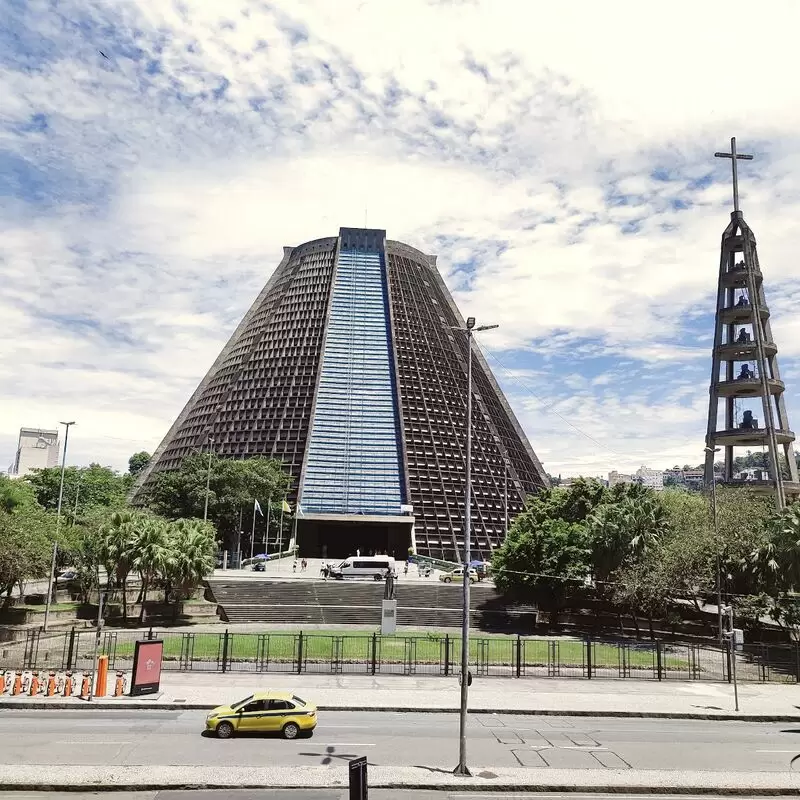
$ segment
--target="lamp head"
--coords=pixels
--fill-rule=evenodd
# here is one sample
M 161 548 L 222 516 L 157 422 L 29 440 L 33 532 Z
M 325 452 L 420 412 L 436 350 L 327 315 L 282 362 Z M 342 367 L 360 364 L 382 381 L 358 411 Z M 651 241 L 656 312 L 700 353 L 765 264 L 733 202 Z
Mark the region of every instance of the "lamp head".
M 469 331 L 475 327 L 476 321 L 475 317 L 468 317 L 466 321 L 466 327 Z

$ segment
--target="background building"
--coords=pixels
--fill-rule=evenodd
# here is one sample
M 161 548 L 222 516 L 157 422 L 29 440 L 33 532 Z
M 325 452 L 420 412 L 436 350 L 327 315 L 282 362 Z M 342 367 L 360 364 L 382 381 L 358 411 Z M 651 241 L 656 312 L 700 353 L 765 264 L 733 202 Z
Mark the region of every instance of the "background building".
M 436 259 L 400 242 L 387 241 L 383 230 L 341 228 L 339 235 L 284 249 L 284 258 L 138 479 L 135 495 L 141 497 L 154 472 L 176 468 L 184 456 L 210 445 L 222 456 L 244 458 L 260 455 L 282 459 L 295 478 L 298 513 L 298 547 L 305 556 L 340 557 L 373 550 L 405 557 L 412 543 L 420 554 L 455 559 L 463 549 L 465 468 L 467 342 L 462 319 L 436 267 Z M 473 459 L 472 544 L 476 558 L 487 558 L 504 537 L 506 512 L 511 520 L 522 508 L 526 495 L 548 485 L 547 477 L 479 350 L 473 346 Z
M 14 462 L 9 469 L 9 474 L 21 478 L 33 470 L 57 466 L 59 454 L 59 439 L 57 430 L 46 430 L 34 428 L 21 428 Z
M 662 470 L 652 469 L 642 465 L 634 474 L 633 479 L 642 485 L 653 489 L 656 491 L 662 491 L 664 488 L 664 473 Z

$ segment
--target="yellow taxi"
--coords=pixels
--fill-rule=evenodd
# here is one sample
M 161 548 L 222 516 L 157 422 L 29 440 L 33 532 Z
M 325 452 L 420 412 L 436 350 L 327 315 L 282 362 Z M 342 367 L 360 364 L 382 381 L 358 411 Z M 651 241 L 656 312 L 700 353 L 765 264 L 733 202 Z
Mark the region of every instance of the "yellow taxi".
M 219 706 L 209 713 L 206 719 L 206 730 L 215 732 L 218 738 L 227 739 L 239 732 L 279 732 L 287 739 L 295 739 L 304 732 L 310 736 L 317 724 L 317 707 L 290 692 L 280 691 L 265 691 L 256 693 L 228 706 Z

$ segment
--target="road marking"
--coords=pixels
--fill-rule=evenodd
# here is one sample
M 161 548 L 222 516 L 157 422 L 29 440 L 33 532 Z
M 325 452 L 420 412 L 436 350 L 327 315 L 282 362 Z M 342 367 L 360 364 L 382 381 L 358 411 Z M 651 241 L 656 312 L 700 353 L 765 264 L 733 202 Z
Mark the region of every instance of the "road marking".
M 766 753 L 787 754 L 798 754 L 799 750 L 795 749 L 793 750 L 756 750 L 755 753 Z
M 321 747 L 363 747 L 378 746 L 374 743 L 355 743 L 351 742 L 339 743 L 321 743 L 313 742 L 312 746 L 316 748 Z

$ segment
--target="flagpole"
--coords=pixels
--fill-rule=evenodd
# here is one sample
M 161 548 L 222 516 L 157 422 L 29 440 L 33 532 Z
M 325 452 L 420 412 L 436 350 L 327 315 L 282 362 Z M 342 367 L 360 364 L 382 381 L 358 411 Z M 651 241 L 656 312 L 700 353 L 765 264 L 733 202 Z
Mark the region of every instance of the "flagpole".
M 279 535 L 280 539 L 279 550 L 279 554 L 282 558 L 283 531 L 284 508 L 286 503 L 286 499 L 285 496 L 281 504 L 280 527 L 280 531 Z
M 271 496 L 268 500 L 268 511 L 266 519 L 265 547 L 265 553 L 268 554 L 270 526 L 271 514 Z
M 251 534 L 251 538 L 250 559 L 252 560 L 254 556 L 254 538 L 256 518 L 257 501 L 254 500 L 253 509 L 252 525 Z

